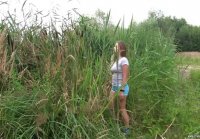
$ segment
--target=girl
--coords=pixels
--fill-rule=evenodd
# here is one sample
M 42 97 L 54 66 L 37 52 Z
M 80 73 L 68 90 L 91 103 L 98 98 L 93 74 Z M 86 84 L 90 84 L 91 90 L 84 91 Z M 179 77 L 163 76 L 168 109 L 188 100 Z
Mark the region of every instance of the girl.
M 114 98 L 116 95 L 116 93 L 119 93 L 119 103 L 120 111 L 125 128 L 124 132 L 127 133 L 129 129 L 129 116 L 126 109 L 126 102 L 129 91 L 129 87 L 127 83 L 129 75 L 129 63 L 127 58 L 126 57 L 126 47 L 124 42 L 120 41 L 117 41 L 114 48 L 114 52 L 117 58 L 114 61 L 111 68 L 112 76 L 112 89 L 111 91 L 109 101 L 110 99 L 110 107 L 114 112 Z

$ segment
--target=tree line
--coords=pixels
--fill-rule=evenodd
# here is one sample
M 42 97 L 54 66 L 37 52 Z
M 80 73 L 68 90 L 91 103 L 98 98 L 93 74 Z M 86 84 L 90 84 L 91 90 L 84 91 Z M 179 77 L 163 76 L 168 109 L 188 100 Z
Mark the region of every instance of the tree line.
M 200 51 L 200 26 L 196 26 L 188 24 L 186 20 L 183 18 L 179 19 L 175 17 L 168 16 L 164 16 L 164 14 L 160 11 L 156 12 L 154 11 L 149 13 L 149 18 L 153 18 L 157 20 L 157 24 L 164 36 L 170 36 L 174 37 L 174 42 L 177 47 L 177 52 L 186 51 Z

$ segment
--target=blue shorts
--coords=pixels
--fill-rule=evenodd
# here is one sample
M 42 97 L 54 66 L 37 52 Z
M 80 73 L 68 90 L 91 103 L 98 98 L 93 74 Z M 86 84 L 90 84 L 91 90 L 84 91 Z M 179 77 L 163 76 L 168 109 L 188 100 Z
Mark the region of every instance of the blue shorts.
M 124 97 L 125 96 L 128 96 L 129 91 L 129 87 L 127 83 L 124 88 L 121 88 L 121 86 L 114 86 L 113 84 L 112 89 L 112 91 L 117 92 L 123 92 Z M 124 91 L 121 91 L 122 90 Z

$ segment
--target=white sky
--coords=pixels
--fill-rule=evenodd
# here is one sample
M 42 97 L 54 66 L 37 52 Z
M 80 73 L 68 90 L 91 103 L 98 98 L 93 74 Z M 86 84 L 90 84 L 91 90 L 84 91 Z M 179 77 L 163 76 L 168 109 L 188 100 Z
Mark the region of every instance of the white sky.
M 74 8 L 77 8 L 77 10 L 80 14 L 84 14 L 89 16 L 93 16 L 96 10 L 99 9 L 107 13 L 111 9 L 111 20 L 115 25 L 119 20 L 124 18 L 126 27 L 129 24 L 132 16 L 134 21 L 138 23 L 148 18 L 148 12 L 154 10 L 158 11 L 159 9 L 163 12 L 165 16 L 174 16 L 178 18 L 185 18 L 188 23 L 194 25 L 200 26 L 200 10 L 199 6 L 200 0 L 27 0 L 24 10 L 26 13 L 32 9 L 34 11 L 35 9 L 42 10 L 44 15 L 51 11 L 56 11 L 57 14 L 61 16 L 66 16 L 69 11 Z M 0 0 L 0 16 L 1 17 L 5 16 L 8 13 L 5 11 L 9 10 L 10 13 L 15 13 L 18 18 L 22 18 L 21 8 L 23 4 L 24 0 Z M 9 5 L 1 4 L 4 1 L 8 1 Z

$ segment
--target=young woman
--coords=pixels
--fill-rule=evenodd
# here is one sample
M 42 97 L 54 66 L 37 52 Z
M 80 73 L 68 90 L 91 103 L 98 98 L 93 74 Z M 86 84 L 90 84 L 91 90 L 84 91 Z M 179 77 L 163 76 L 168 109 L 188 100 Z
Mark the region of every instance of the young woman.
M 112 76 L 112 89 L 110 95 L 110 107 L 114 112 L 114 99 L 116 95 L 116 93 L 119 93 L 119 103 L 120 111 L 125 127 L 125 132 L 128 132 L 129 128 L 129 116 L 126 109 L 126 102 L 129 91 L 129 87 L 127 83 L 129 75 L 129 63 L 127 58 L 126 57 L 126 47 L 124 42 L 120 41 L 117 41 L 114 48 L 114 53 L 115 57 L 111 68 Z

